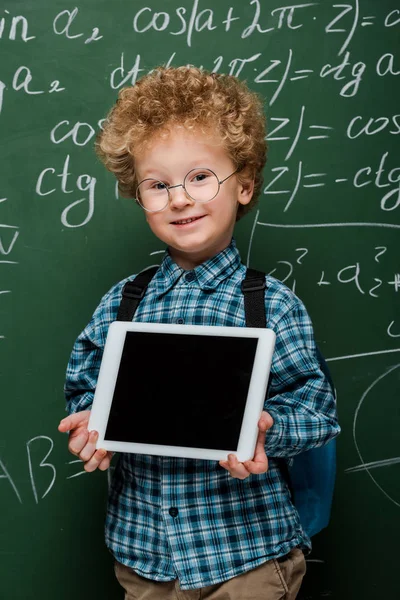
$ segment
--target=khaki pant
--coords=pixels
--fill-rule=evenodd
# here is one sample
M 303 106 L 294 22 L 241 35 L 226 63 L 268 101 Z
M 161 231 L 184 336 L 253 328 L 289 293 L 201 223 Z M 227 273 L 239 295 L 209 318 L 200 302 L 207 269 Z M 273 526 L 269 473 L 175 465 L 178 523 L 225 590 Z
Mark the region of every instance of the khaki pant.
M 301 550 L 294 548 L 284 560 L 271 560 L 254 569 L 222 583 L 191 590 L 182 590 L 177 580 L 166 582 L 158 582 L 141 577 L 129 568 L 117 562 L 115 564 L 115 573 L 120 584 L 126 591 L 125 600 L 295 600 L 301 584 L 306 568 L 304 556 Z

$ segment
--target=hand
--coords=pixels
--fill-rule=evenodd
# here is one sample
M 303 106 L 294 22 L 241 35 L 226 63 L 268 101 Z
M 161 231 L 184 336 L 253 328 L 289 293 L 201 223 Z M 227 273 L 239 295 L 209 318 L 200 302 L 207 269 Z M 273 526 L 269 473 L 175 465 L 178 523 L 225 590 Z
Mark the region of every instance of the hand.
M 273 426 L 273 419 L 269 413 L 263 410 L 258 425 L 259 430 L 253 459 L 241 463 L 233 453 L 228 456 L 228 460 L 219 462 L 220 466 L 226 469 L 230 473 L 232 477 L 244 480 L 252 474 L 261 474 L 267 472 L 268 468 L 268 459 L 265 452 L 265 448 L 266 432 Z
M 61 432 L 69 432 L 68 450 L 74 455 L 79 457 L 84 463 L 84 467 L 85 471 L 90 472 L 95 471 L 98 467 L 102 472 L 109 468 L 113 453 L 102 449 L 96 450 L 96 444 L 98 437 L 98 432 L 94 431 L 88 432 L 88 426 L 90 411 L 86 410 L 71 415 L 61 420 L 58 429 Z

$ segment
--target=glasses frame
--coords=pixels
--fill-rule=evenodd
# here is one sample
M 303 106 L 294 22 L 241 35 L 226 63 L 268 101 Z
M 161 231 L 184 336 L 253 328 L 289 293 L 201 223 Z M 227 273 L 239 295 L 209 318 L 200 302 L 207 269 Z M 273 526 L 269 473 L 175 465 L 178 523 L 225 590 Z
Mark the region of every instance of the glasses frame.
M 142 204 L 137 196 L 135 198 L 136 203 L 144 210 L 151 213 L 156 213 L 161 212 L 167 208 L 171 201 L 171 195 L 170 190 L 175 188 L 182 187 L 188 197 L 196 203 L 201 203 L 199 204 L 207 203 L 213 200 L 218 194 L 220 190 L 221 185 L 240 170 L 238 168 L 224 179 L 220 180 L 215 172 L 211 169 L 207 167 L 195 167 L 188 172 L 185 176 L 183 182 L 179 184 L 168 186 L 161 181 L 154 178 L 146 178 L 139 182 L 136 189 L 138 190 L 140 185 L 146 181 L 154 181 L 159 183 L 164 186 L 167 192 L 168 196 L 167 201 L 163 208 L 155 210 L 148 209 Z M 200 170 L 202 169 L 207 170 L 213 174 L 216 178 L 218 183 L 218 187 L 217 191 L 213 197 L 208 200 L 202 201 L 197 200 L 190 195 L 185 187 L 185 183 L 188 176 L 194 171 Z

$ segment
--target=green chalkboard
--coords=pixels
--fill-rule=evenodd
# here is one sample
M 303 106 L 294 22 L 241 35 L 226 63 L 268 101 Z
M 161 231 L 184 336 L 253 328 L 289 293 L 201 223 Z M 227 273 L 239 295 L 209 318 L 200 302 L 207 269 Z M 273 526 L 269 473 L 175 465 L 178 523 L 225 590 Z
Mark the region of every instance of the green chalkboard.
M 159 64 L 192 64 L 239 76 L 264 96 L 268 125 L 269 152 L 263 193 L 257 209 L 237 225 L 236 238 L 245 262 L 275 275 L 296 291 L 310 311 L 320 347 L 327 358 L 336 384 L 342 432 L 338 442 L 338 476 L 331 526 L 316 538 L 302 592 L 304 599 L 371 600 L 395 597 L 398 586 L 395 569 L 400 517 L 400 308 L 400 282 L 399 45 L 400 11 L 396 0 L 349 0 L 348 4 L 325 1 L 289 5 L 277 0 L 129 0 L 77 0 L 76 4 L 58 0 L 3 2 L 0 11 L 0 337 L 1 392 L 0 447 L 0 596 L 7 600 L 70 600 L 123 598 L 113 576 L 112 561 L 102 541 L 108 475 L 86 474 L 66 449 L 67 437 L 56 432 L 59 419 L 64 415 L 63 384 L 65 368 L 74 339 L 90 317 L 102 294 L 120 279 L 158 261 L 162 247 L 147 229 L 144 217 L 132 201 L 117 197 L 114 178 L 101 167 L 93 151 L 94 137 L 119 90 Z

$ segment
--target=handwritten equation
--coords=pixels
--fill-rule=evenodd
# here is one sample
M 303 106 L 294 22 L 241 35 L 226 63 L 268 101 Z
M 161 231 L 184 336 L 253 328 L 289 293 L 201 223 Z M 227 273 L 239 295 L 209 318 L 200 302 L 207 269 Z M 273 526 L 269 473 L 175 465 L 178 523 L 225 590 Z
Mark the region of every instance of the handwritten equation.
M 391 265 L 396 257 L 384 246 L 376 246 L 369 253 L 372 258 L 365 260 L 365 251 L 358 261 L 352 264 L 346 264 L 337 270 L 321 270 L 314 280 L 315 285 L 320 286 L 330 286 L 336 283 L 341 284 L 352 284 L 358 292 L 363 295 L 367 294 L 371 297 L 375 298 L 379 298 L 385 288 L 390 289 L 396 296 L 400 289 L 400 273 L 394 273 L 390 279 L 385 280 L 379 277 L 371 277 L 371 270 L 374 275 L 378 275 L 377 269 L 372 269 L 373 266 L 379 266 L 384 259 L 383 256 L 388 255 L 387 260 Z M 295 290 L 296 284 L 296 274 L 301 266 L 308 261 L 313 265 L 315 260 L 308 248 L 295 248 L 294 253 L 295 257 L 290 260 L 278 260 L 276 266 L 267 274 L 276 276 L 279 272 L 279 279 L 284 283 L 291 285 L 293 290 Z
M 378 189 L 385 190 L 379 201 L 379 206 L 382 211 L 389 212 L 397 209 L 400 205 L 400 167 L 387 168 L 387 162 L 390 152 L 383 152 L 379 164 L 363 166 L 355 172 L 353 176 L 349 178 L 340 177 L 331 172 L 307 172 L 303 165 L 303 161 L 299 160 L 295 168 L 293 177 L 290 167 L 286 165 L 271 168 L 272 177 L 264 189 L 264 195 L 282 195 L 288 198 L 283 207 L 283 213 L 289 210 L 300 188 L 322 188 L 329 184 L 343 184 L 349 181 L 357 190 L 371 185 Z M 283 185 L 288 175 L 290 183 L 294 180 L 293 185 Z
M 217 11 L 209 6 L 212 4 L 199 0 L 193 0 L 191 6 L 180 6 L 169 10 L 159 11 L 151 6 L 144 6 L 135 11 L 133 7 L 130 15 L 131 31 L 139 36 L 151 31 L 184 38 L 188 47 L 192 46 L 194 36 L 216 31 L 218 36 L 229 33 L 236 35 L 243 39 L 253 36 L 269 34 L 273 32 L 286 31 L 294 32 L 304 27 L 314 26 L 321 29 L 328 35 L 338 35 L 341 39 L 338 55 L 342 54 L 350 44 L 358 29 L 369 27 L 392 28 L 400 23 L 400 10 L 396 8 L 388 11 L 378 18 L 374 15 L 362 13 L 360 0 L 342 4 L 314 2 L 293 4 L 271 8 L 259 0 L 250 0 L 243 11 L 227 2 L 222 9 Z M 51 22 L 52 32 L 57 36 L 63 36 L 70 40 L 85 44 L 104 41 L 105 37 L 97 26 L 88 29 L 82 16 L 83 9 L 76 7 L 71 10 L 65 9 L 56 14 Z M 5 38 L 29 42 L 37 38 L 28 17 L 16 14 L 6 8 L 0 20 L 0 39 Z
M 382 78 L 387 77 L 397 77 L 400 73 L 400 66 L 393 53 L 384 52 L 370 64 L 352 59 L 350 52 L 346 52 L 343 58 L 338 58 L 336 63 L 323 63 L 317 68 L 295 68 L 296 56 L 296 51 L 290 47 L 285 58 L 266 58 L 265 53 L 260 52 L 247 56 L 228 58 L 222 55 L 216 57 L 204 65 L 196 65 L 216 73 L 221 72 L 246 79 L 250 83 L 257 87 L 262 86 L 262 93 L 266 96 L 268 106 L 272 107 L 286 88 L 293 92 L 291 83 L 309 79 L 315 82 L 315 78 L 323 79 L 328 78 L 338 82 L 338 92 L 341 97 L 350 98 L 356 96 L 365 77 L 372 70 L 374 75 Z M 146 62 L 141 54 L 137 54 L 129 62 L 122 52 L 119 65 L 110 72 L 110 87 L 115 90 L 127 85 L 134 85 L 139 77 L 149 71 L 140 65 Z M 185 63 L 184 57 L 175 51 L 171 53 L 165 62 L 167 66 L 177 62 Z
M 326 124 L 313 124 L 312 116 L 303 104 L 298 115 L 298 122 L 295 118 L 270 116 L 268 120 L 270 130 L 266 138 L 268 142 L 277 142 L 285 141 L 289 147 L 284 160 L 288 162 L 300 142 L 308 141 L 329 140 L 334 132 L 334 127 Z M 347 126 L 344 123 L 344 130 L 340 131 L 341 136 L 345 136 L 349 139 L 354 140 L 364 136 L 374 136 L 380 133 L 386 132 L 390 135 L 396 135 L 400 134 L 400 113 L 388 116 L 368 117 L 359 114 L 351 118 Z
M 234 57 L 227 60 L 220 55 L 205 67 L 215 72 L 224 72 L 245 78 L 257 85 L 264 84 L 268 86 L 263 92 L 269 97 L 269 107 L 276 101 L 286 84 L 305 79 L 317 74 L 320 78 L 331 77 L 340 83 L 339 94 L 344 97 L 353 97 L 357 93 L 368 66 L 365 62 L 353 59 L 348 49 L 357 30 L 366 27 L 394 28 L 400 26 L 400 9 L 391 9 L 384 17 L 377 20 L 375 15 L 361 15 L 360 0 L 355 0 L 351 3 L 330 5 L 331 16 L 327 19 L 328 7 L 319 2 L 286 5 L 269 10 L 258 0 L 251 0 L 239 14 L 237 7 L 227 6 L 225 18 L 219 19 L 212 8 L 204 8 L 199 0 L 194 0 L 191 8 L 178 7 L 171 13 L 167 11 L 156 11 L 149 5 L 132 12 L 131 27 L 133 39 L 140 39 L 150 31 L 162 35 L 172 35 L 177 41 L 181 35 L 190 49 L 194 35 L 221 33 L 244 40 L 252 36 L 264 36 L 273 32 L 286 30 L 294 33 L 305 26 L 312 36 L 312 26 L 322 27 L 325 36 L 335 35 L 344 38 L 338 50 L 336 63 L 322 63 L 318 69 L 308 67 L 299 69 L 294 67 L 294 51 L 290 47 L 286 57 L 266 57 L 260 52 L 248 56 Z M 66 9 L 56 14 L 48 25 L 50 35 L 65 38 L 72 43 L 106 43 L 107 36 L 101 34 L 98 25 L 89 30 L 83 26 L 79 7 L 70 10 Z M 55 75 L 42 90 L 35 81 L 39 76 L 38 72 L 24 64 L 17 67 L 8 81 L 0 80 L 0 114 L 3 107 L 5 91 L 9 89 L 29 95 L 53 94 L 65 91 L 66 87 Z M 27 16 L 16 14 L 6 8 L 0 20 L 0 40 L 6 40 L 34 44 L 37 38 Z M 140 66 L 141 57 L 138 53 L 128 68 L 122 52 L 119 66 L 110 73 L 110 84 L 113 90 L 125 85 L 133 85 L 137 78 L 147 70 Z M 400 75 L 400 66 L 393 53 L 385 52 L 370 66 L 380 77 Z M 173 52 L 165 64 L 174 59 L 182 63 L 186 60 Z M 274 91 L 269 93 L 270 84 L 276 84 Z M 247 19 L 251 22 L 246 25 L 242 22 Z

